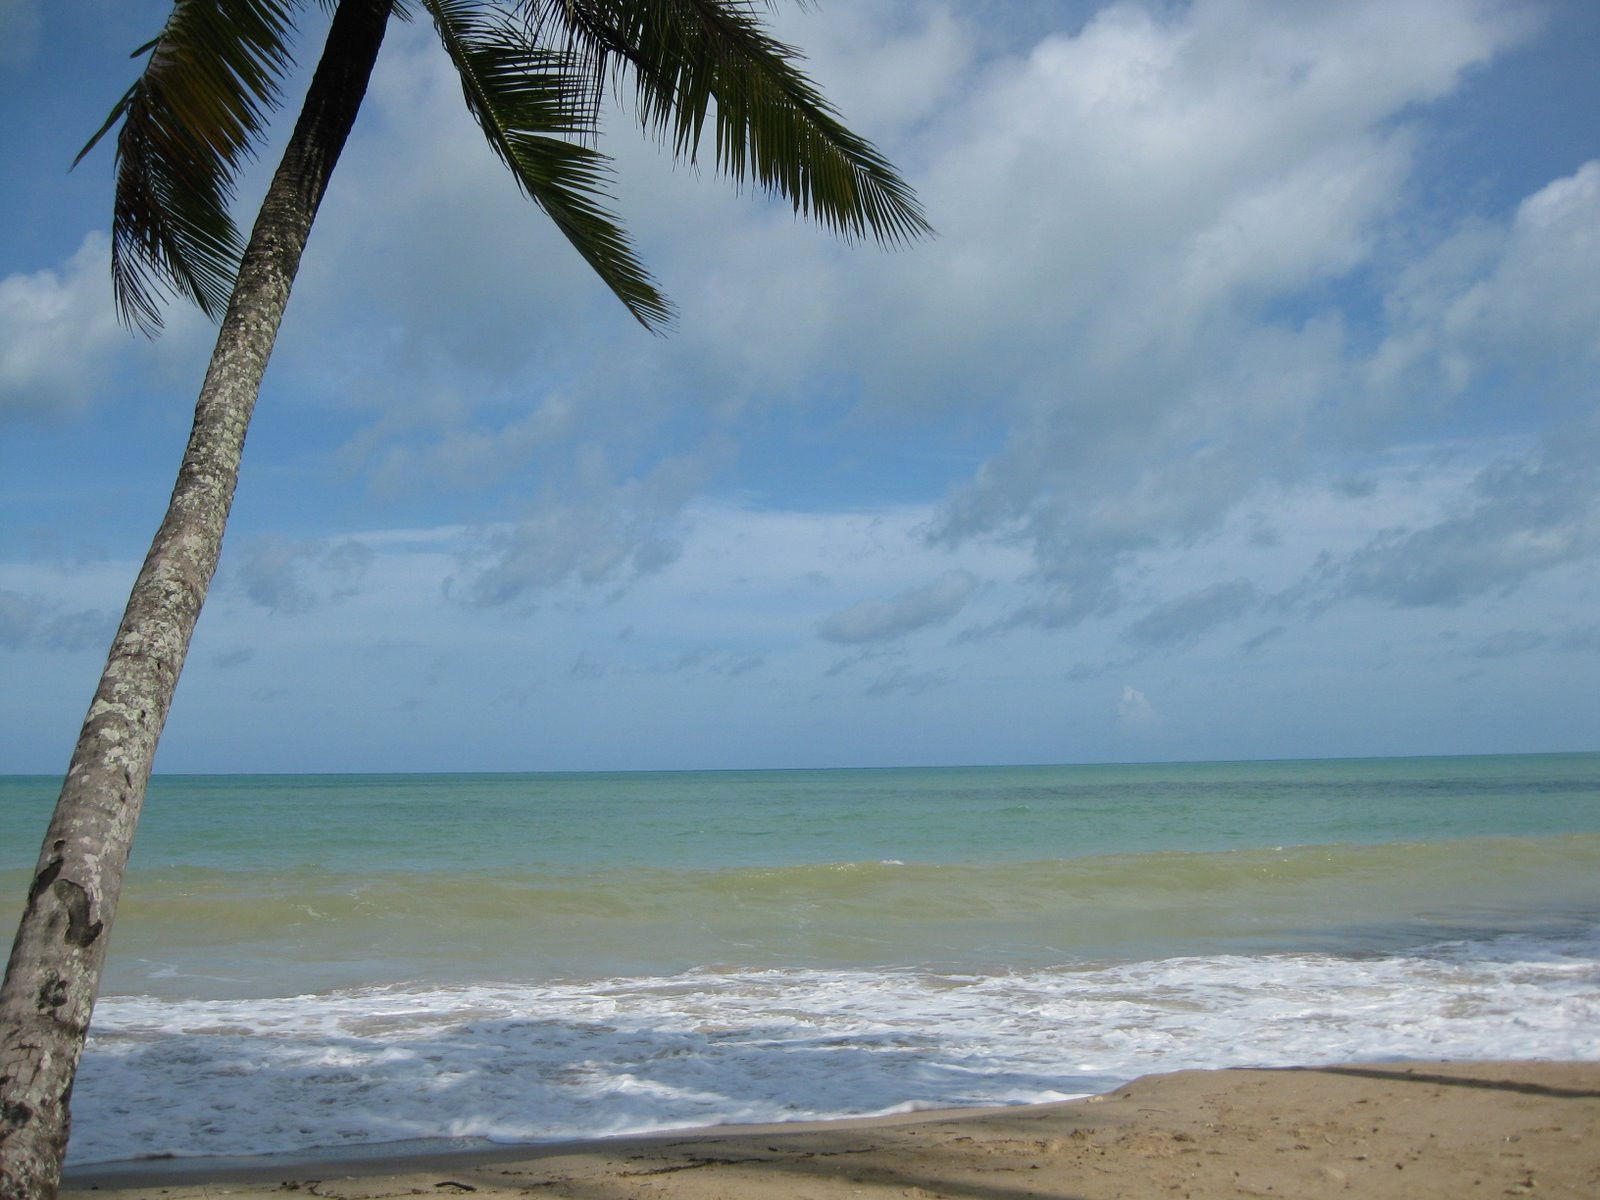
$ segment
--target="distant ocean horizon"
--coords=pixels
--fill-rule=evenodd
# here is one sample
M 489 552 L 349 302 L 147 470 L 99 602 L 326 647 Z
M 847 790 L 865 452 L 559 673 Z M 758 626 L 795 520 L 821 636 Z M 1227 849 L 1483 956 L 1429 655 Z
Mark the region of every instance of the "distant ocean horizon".
M 1600 753 L 1127 765 L 452 775 L 157 776 L 152 782 L 75 1098 L 71 1165 L 158 1154 L 239 1156 L 422 1141 L 538 1141 L 733 1122 L 814 1119 L 955 1105 L 1022 1103 L 1104 1091 L 1140 1074 L 1191 1067 L 1435 1058 L 1600 1058 Z M 0 913 L 14 923 L 59 782 L 45 776 L 0 776 Z

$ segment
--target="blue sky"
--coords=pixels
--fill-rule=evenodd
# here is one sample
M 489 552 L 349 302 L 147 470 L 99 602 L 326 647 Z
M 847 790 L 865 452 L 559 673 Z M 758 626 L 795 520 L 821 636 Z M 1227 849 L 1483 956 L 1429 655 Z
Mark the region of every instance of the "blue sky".
M 226 549 L 157 761 L 158 771 L 537 770 L 1050 762 L 1594 750 L 1600 678 L 1600 4 L 1472 1 L 944 4 L 883 1 L 777 14 L 827 93 L 917 188 L 939 237 L 904 251 L 844 245 L 707 172 L 670 164 L 619 112 L 608 124 L 619 210 L 681 316 L 668 338 L 644 334 L 519 194 L 474 130 L 427 25 L 396 26 L 311 241 L 253 427 Z M 63 770 L 134 570 L 165 504 L 213 331 L 177 307 L 155 343 L 117 326 L 107 278 L 111 154 L 70 161 L 132 76 L 128 52 L 158 30 L 167 6 L 142 0 L 0 1 L 0 680 L 0 773 Z M 313 7 L 298 59 L 314 62 L 323 19 Z M 242 181 L 242 222 L 264 183 L 264 165 Z

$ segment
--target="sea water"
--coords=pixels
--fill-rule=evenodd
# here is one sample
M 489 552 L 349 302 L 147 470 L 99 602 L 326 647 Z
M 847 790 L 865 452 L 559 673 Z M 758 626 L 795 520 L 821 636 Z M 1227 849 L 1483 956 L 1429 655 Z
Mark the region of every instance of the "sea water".
M 1184 1068 L 1450 1057 L 1600 1058 L 1600 755 L 1166 765 L 551 775 L 159 777 L 153 781 L 78 1082 L 69 1165 L 143 1157 L 295 1153 L 429 1139 L 539 1141 L 734 1122 L 815 1119 L 957 1105 L 1025 1103 L 1104 1091 L 1140 1074 Z M 0 916 L 15 919 L 54 796 L 53 780 L 0 777 Z

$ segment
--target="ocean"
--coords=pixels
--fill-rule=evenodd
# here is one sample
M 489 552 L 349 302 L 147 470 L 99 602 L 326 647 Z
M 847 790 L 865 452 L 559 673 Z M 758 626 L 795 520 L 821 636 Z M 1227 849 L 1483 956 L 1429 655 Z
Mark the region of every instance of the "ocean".
M 151 786 L 76 1093 L 69 1167 L 141 1157 L 332 1153 L 395 1143 L 532 1142 L 700 1126 L 1035 1102 L 1102 1092 L 1144 1073 L 1186 1068 L 1445 1058 L 1600 1058 L 1600 754 L 1200 764 L 598 774 L 156 777 Z M 14 922 L 56 790 L 52 779 L 0 776 L 0 917 Z

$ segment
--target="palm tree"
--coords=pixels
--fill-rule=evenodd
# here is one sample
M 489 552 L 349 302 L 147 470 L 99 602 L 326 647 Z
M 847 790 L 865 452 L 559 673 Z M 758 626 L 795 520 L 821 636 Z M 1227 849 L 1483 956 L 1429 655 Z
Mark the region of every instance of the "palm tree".
M 222 321 L 172 498 L 134 587 L 80 735 L 43 846 L 0 996 L 0 1198 L 52 1198 L 67 1140 L 69 1094 L 95 998 L 124 868 L 160 736 L 194 626 L 216 565 L 251 413 L 311 225 L 362 99 L 390 18 L 407 15 L 403 0 L 338 0 L 301 112 L 246 244 L 228 213 L 237 171 L 258 145 L 291 61 L 288 44 L 305 0 L 176 0 L 166 25 L 144 48 L 145 68 L 83 153 L 118 125 L 112 266 L 115 295 L 124 321 L 153 335 L 165 300 L 182 296 Z M 630 82 L 636 118 L 679 157 L 694 159 L 707 120 L 713 124 L 716 167 L 736 183 L 750 181 L 845 237 L 902 244 L 929 232 L 913 195 L 879 152 L 848 129 L 797 66 L 798 53 L 769 36 L 748 0 L 410 0 L 430 18 L 461 80 L 467 107 L 516 181 L 647 330 L 665 326 L 672 312 L 606 207 L 609 160 L 592 146 L 607 88 Z

